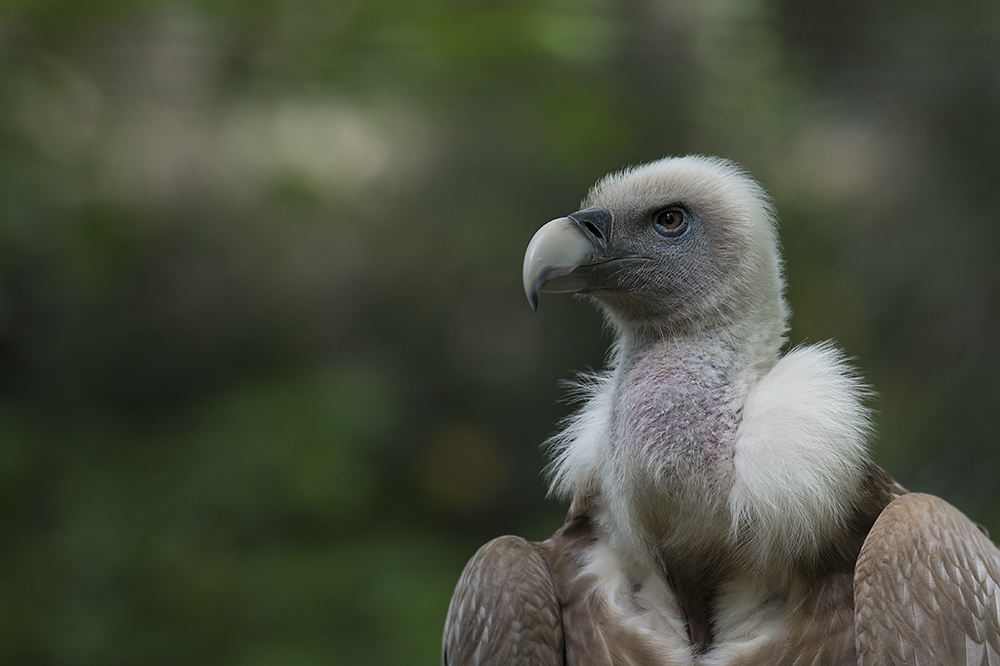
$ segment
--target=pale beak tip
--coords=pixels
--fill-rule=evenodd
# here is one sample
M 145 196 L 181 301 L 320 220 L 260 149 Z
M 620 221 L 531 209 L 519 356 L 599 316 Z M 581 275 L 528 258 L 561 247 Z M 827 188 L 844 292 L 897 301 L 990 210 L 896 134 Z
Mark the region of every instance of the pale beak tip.
M 550 221 L 542 226 L 534 235 L 529 243 L 525 254 L 522 272 L 522 280 L 525 293 L 532 310 L 537 312 L 539 295 L 542 290 L 557 292 L 576 292 L 585 286 L 585 281 L 578 280 L 568 284 L 564 281 L 556 287 L 553 281 L 573 273 L 579 266 L 592 264 L 599 254 L 594 244 L 581 229 L 578 222 L 568 216 Z

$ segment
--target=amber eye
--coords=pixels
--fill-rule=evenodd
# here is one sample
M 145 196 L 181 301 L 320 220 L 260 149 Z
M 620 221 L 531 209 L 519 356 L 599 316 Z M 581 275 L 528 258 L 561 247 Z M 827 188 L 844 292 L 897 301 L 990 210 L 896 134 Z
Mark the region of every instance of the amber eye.
M 659 234 L 669 237 L 675 237 L 681 235 L 688 227 L 686 216 L 683 210 L 679 208 L 671 207 L 660 211 L 654 214 L 653 219 L 654 226 Z

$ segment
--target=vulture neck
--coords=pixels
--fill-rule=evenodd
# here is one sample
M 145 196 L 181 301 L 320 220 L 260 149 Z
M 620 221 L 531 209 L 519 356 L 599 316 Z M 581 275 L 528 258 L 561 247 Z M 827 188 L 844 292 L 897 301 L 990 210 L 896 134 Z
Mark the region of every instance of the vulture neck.
M 625 333 L 619 337 L 613 366 L 608 427 L 609 453 L 601 484 L 609 515 L 606 526 L 612 539 L 638 559 L 686 573 L 688 578 L 700 572 L 717 578 L 718 568 L 732 565 L 732 519 L 728 499 L 735 480 L 734 458 L 744 402 L 750 389 L 776 361 L 778 349 L 766 350 L 742 343 L 725 332 L 707 336 L 703 330 L 696 335 L 659 337 Z
M 712 639 L 711 610 L 721 582 L 739 573 L 741 562 L 729 500 L 736 476 L 734 462 L 738 429 L 748 391 L 777 361 L 777 350 L 738 344 L 732 335 L 704 335 L 652 338 L 625 334 L 619 338 L 610 386 L 611 400 L 608 430 L 610 449 L 599 482 L 603 499 L 597 521 L 613 545 L 635 563 L 637 570 L 653 570 L 673 589 L 687 623 L 690 639 L 699 652 L 706 650 Z

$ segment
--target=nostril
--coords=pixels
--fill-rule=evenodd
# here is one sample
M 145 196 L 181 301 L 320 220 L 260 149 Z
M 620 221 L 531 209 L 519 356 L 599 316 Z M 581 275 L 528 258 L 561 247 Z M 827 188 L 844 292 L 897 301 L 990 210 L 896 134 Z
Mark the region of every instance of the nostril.
M 603 246 L 609 243 L 613 217 L 611 211 L 602 207 L 591 207 L 575 212 L 569 216 L 589 238 L 590 240 Z
M 597 239 L 601 240 L 605 240 L 603 234 L 597 226 L 593 222 L 587 221 L 583 221 L 586 227 Z

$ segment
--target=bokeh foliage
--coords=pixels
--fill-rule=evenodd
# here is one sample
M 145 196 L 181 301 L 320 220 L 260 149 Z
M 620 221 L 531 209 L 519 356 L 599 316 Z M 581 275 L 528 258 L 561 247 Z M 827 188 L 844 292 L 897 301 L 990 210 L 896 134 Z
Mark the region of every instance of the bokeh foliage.
M 183 2 L 8 0 L 0 10 L 0 517 L 0 662 L 29 664 L 434 664 L 445 608 L 463 563 L 481 542 L 506 532 L 541 540 L 560 522 L 564 507 L 545 499 L 540 443 L 570 409 L 557 382 L 604 361 L 602 321 L 585 302 L 545 295 L 539 316 L 529 312 L 519 285 L 520 258 L 529 237 L 543 221 L 572 211 L 591 183 L 609 170 L 669 154 L 700 151 L 742 162 L 773 195 L 782 221 L 795 342 L 838 338 L 880 393 L 877 458 L 907 486 L 943 495 L 998 532 L 1000 515 L 995 415 L 999 411 L 1000 251 L 1000 5 L 986 1 L 890 3 L 768 0 L 421 0 L 191 0 Z

